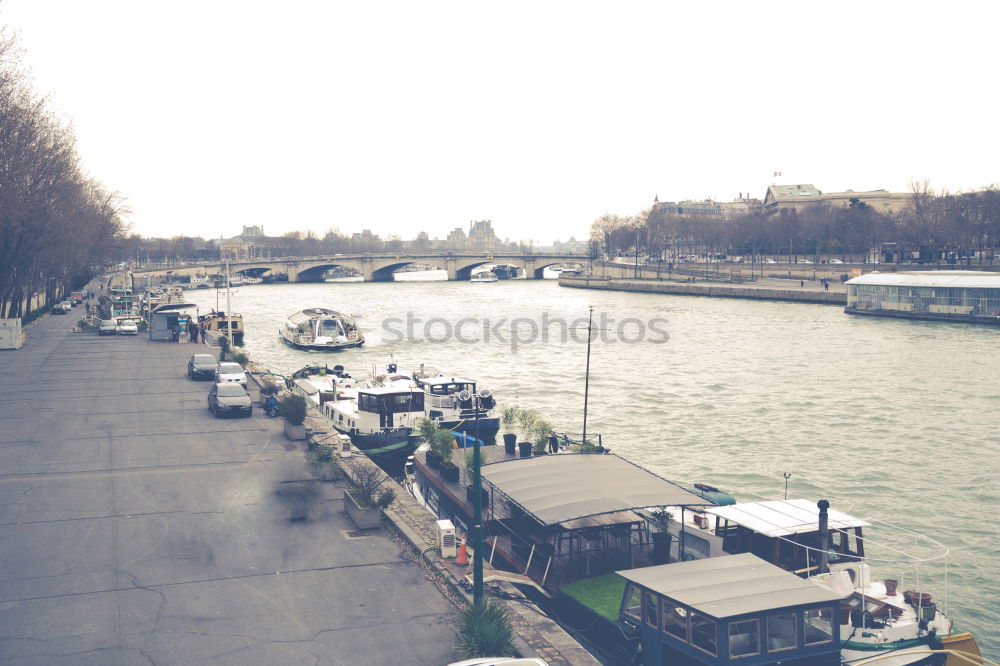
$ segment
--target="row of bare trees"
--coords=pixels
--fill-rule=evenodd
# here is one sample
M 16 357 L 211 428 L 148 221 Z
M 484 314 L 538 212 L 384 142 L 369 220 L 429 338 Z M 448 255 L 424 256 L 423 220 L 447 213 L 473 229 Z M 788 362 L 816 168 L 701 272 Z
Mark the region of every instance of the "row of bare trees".
M 655 260 L 674 260 L 686 256 L 717 258 L 736 256 L 751 257 L 786 256 L 793 260 L 802 257 L 817 261 L 823 258 L 836 258 L 846 262 L 873 260 L 880 253 L 879 261 L 941 263 L 993 263 L 993 257 L 1000 254 L 1000 186 L 994 185 L 979 191 L 956 194 L 935 194 L 925 182 L 912 186 L 912 201 L 905 211 L 897 214 L 886 214 L 854 198 L 847 206 L 815 205 L 796 210 L 786 209 L 767 217 L 759 213 L 726 220 L 719 217 L 675 214 L 653 207 L 633 216 L 603 215 L 591 224 L 591 241 L 596 251 L 608 256 L 639 253 Z
M 80 165 L 72 132 L 55 118 L 46 101 L 34 92 L 14 39 L 0 31 L 0 317 L 17 317 L 26 315 L 33 295 L 44 292 L 46 305 L 58 294 L 83 284 L 92 266 L 103 263 L 122 231 L 121 199 L 84 174 Z

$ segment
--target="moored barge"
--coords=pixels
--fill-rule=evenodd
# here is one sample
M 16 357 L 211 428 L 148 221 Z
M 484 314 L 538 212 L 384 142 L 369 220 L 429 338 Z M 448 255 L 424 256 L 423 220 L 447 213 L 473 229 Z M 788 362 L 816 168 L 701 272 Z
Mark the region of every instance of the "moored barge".
M 873 272 L 848 280 L 845 313 L 924 320 L 1000 325 L 1000 274 L 976 271 L 917 271 L 892 273 Z

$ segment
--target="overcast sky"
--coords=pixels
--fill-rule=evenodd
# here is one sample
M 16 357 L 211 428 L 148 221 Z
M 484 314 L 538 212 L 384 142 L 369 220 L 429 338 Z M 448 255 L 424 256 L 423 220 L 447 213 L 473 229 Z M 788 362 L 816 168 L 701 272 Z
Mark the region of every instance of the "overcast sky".
M 422 229 L 437 237 L 474 219 L 491 219 L 500 237 L 543 241 L 587 236 L 590 222 L 605 212 L 630 215 L 659 200 L 731 199 L 743 192 L 762 198 L 769 183 L 812 183 L 824 191 L 884 189 L 907 192 L 910 181 L 927 179 L 936 190 L 970 190 L 998 182 L 996 36 L 1000 7 L 996 2 L 501 2 L 305 2 L 88 0 L 1 0 L 0 22 L 17 33 L 36 86 L 74 127 L 84 165 L 93 176 L 127 197 L 134 231 L 147 236 L 238 234 L 242 225 L 261 225 L 270 236 L 293 230 L 371 230 L 411 238 Z

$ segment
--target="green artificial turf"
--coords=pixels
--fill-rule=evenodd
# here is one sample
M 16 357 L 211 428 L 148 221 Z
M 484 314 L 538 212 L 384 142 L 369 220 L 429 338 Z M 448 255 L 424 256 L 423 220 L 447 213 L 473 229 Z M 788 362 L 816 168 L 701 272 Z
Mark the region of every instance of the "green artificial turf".
M 619 610 L 626 587 L 626 580 L 617 574 L 613 573 L 601 576 L 582 580 L 560 587 L 561 592 L 569 596 L 613 622 L 617 622 L 619 618 Z

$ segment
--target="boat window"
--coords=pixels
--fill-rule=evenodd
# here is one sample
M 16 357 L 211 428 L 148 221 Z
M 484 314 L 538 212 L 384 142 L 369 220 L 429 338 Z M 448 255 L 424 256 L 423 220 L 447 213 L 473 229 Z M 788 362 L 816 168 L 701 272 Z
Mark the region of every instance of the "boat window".
M 637 622 L 641 621 L 641 590 L 634 585 L 630 584 L 626 593 L 623 609 L 623 614 Z
M 750 656 L 759 654 L 760 650 L 759 645 L 759 621 L 755 619 L 738 622 L 732 622 L 729 626 L 729 653 L 732 658 Z
M 709 618 L 693 612 L 690 614 L 691 640 L 691 644 L 714 656 L 717 654 L 716 622 Z
M 804 622 L 804 641 L 806 645 L 811 645 L 832 642 L 832 623 L 833 611 L 832 607 L 814 609 L 805 611 Z
M 774 652 L 794 649 L 796 646 L 796 625 L 796 614 L 792 613 L 769 616 L 766 621 L 767 637 L 767 648 L 768 652 Z
M 360 393 L 358 397 L 358 410 L 371 413 L 378 413 L 377 397 L 373 395 L 364 393 Z
M 401 394 L 392 396 L 392 412 L 397 413 L 415 411 L 423 411 L 423 393 L 411 393 Z
M 688 620 L 688 614 L 685 608 L 664 603 L 663 616 L 663 630 L 683 642 L 687 642 Z
M 644 592 L 643 595 L 644 599 L 645 621 L 648 626 L 654 627 L 658 627 L 658 598 L 653 594 L 649 592 Z

